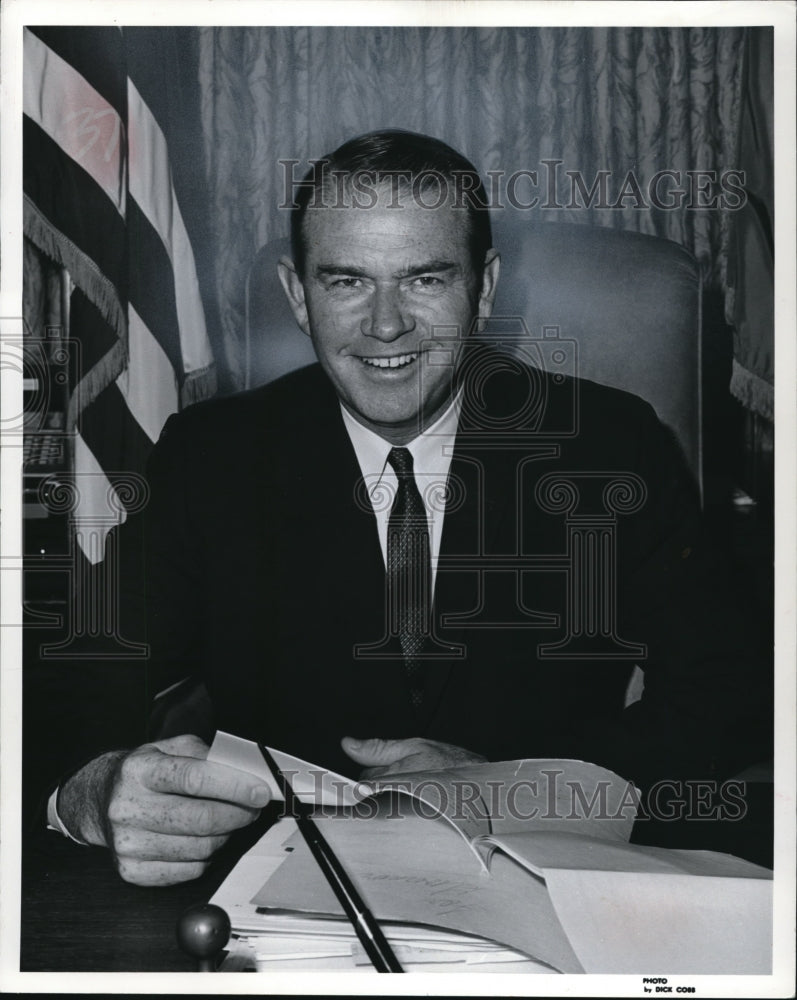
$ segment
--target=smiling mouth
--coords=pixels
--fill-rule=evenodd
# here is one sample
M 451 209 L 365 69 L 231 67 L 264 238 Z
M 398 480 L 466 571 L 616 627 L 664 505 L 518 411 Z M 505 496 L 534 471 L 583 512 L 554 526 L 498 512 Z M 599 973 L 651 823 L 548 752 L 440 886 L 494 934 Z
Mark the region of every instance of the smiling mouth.
M 372 357 L 360 356 L 359 360 L 368 366 L 381 369 L 396 369 L 406 367 L 418 359 L 418 352 L 388 357 Z

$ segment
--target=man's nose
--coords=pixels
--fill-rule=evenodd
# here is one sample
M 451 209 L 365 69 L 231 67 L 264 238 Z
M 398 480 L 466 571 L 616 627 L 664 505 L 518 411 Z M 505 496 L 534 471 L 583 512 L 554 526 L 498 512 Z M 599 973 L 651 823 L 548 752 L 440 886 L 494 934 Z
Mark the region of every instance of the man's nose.
M 370 313 L 364 319 L 362 325 L 362 331 L 365 335 L 384 341 L 389 342 L 412 330 L 415 324 L 413 317 L 407 313 L 402 304 L 399 290 L 395 288 L 383 288 L 375 288 L 371 303 Z

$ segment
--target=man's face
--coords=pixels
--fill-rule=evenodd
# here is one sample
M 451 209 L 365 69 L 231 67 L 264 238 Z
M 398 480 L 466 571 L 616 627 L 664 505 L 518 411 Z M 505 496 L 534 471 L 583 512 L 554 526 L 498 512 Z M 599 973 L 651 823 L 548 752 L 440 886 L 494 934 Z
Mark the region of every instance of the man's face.
M 301 282 L 289 260 L 280 262 L 280 276 L 300 327 L 310 335 L 319 360 L 345 406 L 356 419 L 396 445 L 406 443 L 438 417 L 449 403 L 456 362 L 476 316 L 489 317 L 498 270 L 498 255 L 491 250 L 484 271 L 474 274 L 469 251 L 466 211 L 446 206 L 433 210 L 422 206 L 410 197 L 402 198 L 400 207 L 388 208 L 394 197 L 388 187 L 373 208 L 322 208 L 308 211 L 304 226 L 306 252 L 305 275 Z

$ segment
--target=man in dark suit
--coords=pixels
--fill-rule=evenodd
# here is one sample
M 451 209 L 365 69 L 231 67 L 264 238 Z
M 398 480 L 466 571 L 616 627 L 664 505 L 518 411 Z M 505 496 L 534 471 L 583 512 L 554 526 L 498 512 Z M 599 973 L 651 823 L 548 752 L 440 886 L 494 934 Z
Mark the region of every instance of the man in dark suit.
M 51 821 L 82 841 L 110 846 L 123 878 L 148 885 L 196 877 L 232 830 L 251 821 L 269 796 L 261 782 L 205 760 L 207 739 L 216 726 L 278 747 L 337 770 L 369 775 L 523 756 L 579 757 L 607 765 L 645 788 L 662 779 L 721 776 L 745 760 L 739 737 L 756 660 L 752 643 L 729 627 L 728 610 L 700 538 L 697 500 L 681 459 L 650 407 L 628 394 L 532 369 L 491 349 L 488 326 L 499 272 L 482 185 L 472 164 L 439 141 L 406 132 L 373 133 L 345 144 L 305 181 L 293 217 L 293 258 L 280 261 L 280 277 L 300 328 L 311 338 L 320 363 L 252 392 L 193 407 L 168 422 L 151 462 L 146 544 L 149 635 L 156 689 L 188 693 L 198 715 L 162 711 L 156 742 L 99 756 L 68 780 L 51 806 Z M 645 667 L 645 694 L 626 708 L 623 697 L 634 664 Z

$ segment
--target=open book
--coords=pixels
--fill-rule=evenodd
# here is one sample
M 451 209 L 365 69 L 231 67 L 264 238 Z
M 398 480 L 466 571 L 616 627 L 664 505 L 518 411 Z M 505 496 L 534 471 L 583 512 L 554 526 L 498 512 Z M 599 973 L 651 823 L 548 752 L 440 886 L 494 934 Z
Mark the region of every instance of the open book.
M 631 846 L 628 842 L 636 811 L 637 794 L 632 785 L 605 769 L 579 761 L 530 760 L 472 765 L 358 783 L 274 750 L 270 751 L 300 798 L 317 804 L 316 821 L 399 954 L 463 956 L 475 954 L 478 966 L 503 961 L 508 972 L 517 970 L 509 958 L 527 956 L 543 971 L 570 973 L 768 973 L 771 961 L 771 871 L 724 854 Z M 241 861 L 213 899 L 230 912 L 234 930 L 251 938 L 267 935 L 268 947 L 278 955 L 280 934 L 303 943 L 307 954 L 328 953 L 331 941 L 356 957 L 356 939 L 346 926 L 341 909 L 291 820 L 283 818 Z M 281 799 L 255 744 L 219 733 L 210 758 L 261 775 Z

